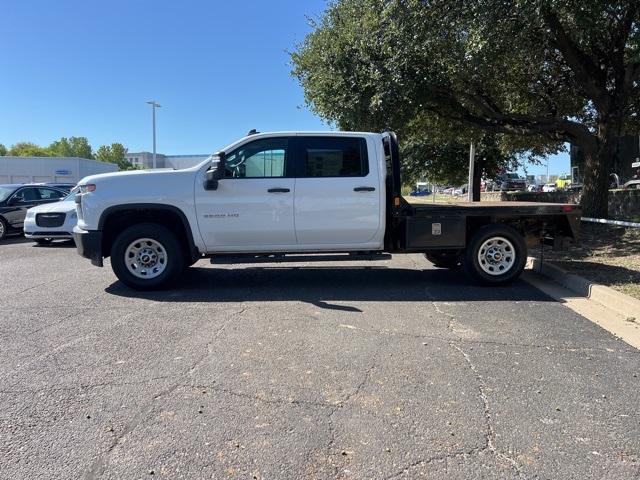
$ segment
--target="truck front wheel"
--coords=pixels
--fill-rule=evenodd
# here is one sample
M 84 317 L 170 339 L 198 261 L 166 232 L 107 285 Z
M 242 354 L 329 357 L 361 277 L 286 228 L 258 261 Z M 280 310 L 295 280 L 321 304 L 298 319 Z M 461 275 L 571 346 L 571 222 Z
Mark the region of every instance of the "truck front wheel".
M 464 267 L 467 272 L 472 278 L 486 285 L 502 285 L 512 281 L 519 277 L 524 268 L 526 262 L 527 250 L 524 238 L 514 229 L 505 225 L 493 224 L 482 227 L 474 233 L 465 253 Z
M 184 270 L 184 256 L 179 241 L 173 233 L 162 225 L 146 223 L 132 226 L 120 233 L 114 242 L 111 251 L 111 262 L 113 271 L 121 282 L 136 290 L 151 290 L 165 287 L 177 279 Z

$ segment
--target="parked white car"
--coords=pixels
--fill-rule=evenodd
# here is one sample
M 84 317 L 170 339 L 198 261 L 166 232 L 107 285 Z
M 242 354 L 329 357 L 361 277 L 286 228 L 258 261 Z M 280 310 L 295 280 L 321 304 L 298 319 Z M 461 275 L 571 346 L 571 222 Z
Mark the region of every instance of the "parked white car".
M 549 184 L 545 184 L 542 189 L 543 192 L 555 192 L 557 191 L 557 187 L 555 183 L 547 183 Z
M 73 229 L 77 222 L 77 217 L 75 199 L 77 189 L 73 189 L 68 196 L 64 197 L 61 201 L 37 206 L 29 209 L 26 215 L 23 228 L 25 237 L 35 240 L 39 244 L 47 244 L 56 239 L 73 239 Z

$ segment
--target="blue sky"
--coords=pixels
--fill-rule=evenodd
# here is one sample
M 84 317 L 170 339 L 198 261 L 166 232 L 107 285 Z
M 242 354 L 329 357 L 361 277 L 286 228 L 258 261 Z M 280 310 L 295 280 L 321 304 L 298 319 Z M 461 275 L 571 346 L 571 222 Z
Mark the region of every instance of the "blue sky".
M 303 40 L 309 28 L 305 17 L 321 15 L 327 3 L 323 0 L 285 0 L 233 2 L 215 1 L 113 0 L 101 2 L 90 0 L 3 0 L 0 40 L 0 142 L 8 146 L 20 140 L 46 144 L 63 136 L 86 136 L 94 147 L 116 141 L 125 144 L 130 151 L 151 150 L 151 113 L 146 101 L 155 98 L 162 106 L 157 112 L 157 150 L 162 153 L 185 154 L 212 152 L 243 135 L 252 127 L 261 130 L 327 130 L 327 126 L 305 108 L 301 89 L 291 76 L 287 51 Z M 567 154 L 551 160 L 551 173 L 568 170 Z M 546 167 L 530 167 L 530 173 L 544 173 Z

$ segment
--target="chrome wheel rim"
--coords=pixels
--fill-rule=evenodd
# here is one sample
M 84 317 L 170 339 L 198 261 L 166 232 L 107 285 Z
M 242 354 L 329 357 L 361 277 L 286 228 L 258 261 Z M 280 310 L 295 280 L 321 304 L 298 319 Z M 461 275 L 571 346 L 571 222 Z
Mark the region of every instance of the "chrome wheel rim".
M 481 269 L 486 273 L 493 276 L 497 276 L 505 274 L 514 266 L 516 258 L 515 250 L 512 243 L 507 239 L 503 237 L 491 237 L 483 242 L 478 251 L 477 258 Z
M 150 279 L 155 278 L 162 274 L 166 268 L 168 259 L 166 251 L 163 245 L 156 240 L 148 238 L 141 238 L 132 242 L 125 251 L 124 258 L 126 266 L 130 273 L 138 278 L 145 279 Z
M 5 232 L 4 229 L 4 224 L 1 220 L 0 222 L 0 238 L 2 238 L 3 237 Z

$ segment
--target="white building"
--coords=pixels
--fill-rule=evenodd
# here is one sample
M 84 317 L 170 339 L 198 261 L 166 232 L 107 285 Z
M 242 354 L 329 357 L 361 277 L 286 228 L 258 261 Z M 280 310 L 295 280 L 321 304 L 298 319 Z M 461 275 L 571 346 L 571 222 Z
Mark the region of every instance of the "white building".
M 156 168 L 168 168 L 179 169 L 192 167 L 200 163 L 210 156 L 209 154 L 183 155 L 167 155 L 156 153 Z M 153 168 L 153 154 L 150 152 L 129 152 L 125 154 L 125 159 L 131 163 L 136 167 L 140 169 L 148 169 Z
M 95 174 L 113 172 L 119 170 L 116 164 L 75 157 L 26 157 L 0 156 L 0 184 L 21 183 L 69 183 L 74 184 L 84 177 Z

